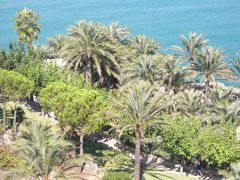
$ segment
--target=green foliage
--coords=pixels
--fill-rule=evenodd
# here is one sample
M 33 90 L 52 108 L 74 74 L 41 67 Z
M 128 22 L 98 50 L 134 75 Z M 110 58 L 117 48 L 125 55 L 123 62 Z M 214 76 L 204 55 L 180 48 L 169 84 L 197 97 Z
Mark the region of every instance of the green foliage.
M 23 9 L 18 11 L 15 18 L 14 19 L 14 27 L 17 32 L 18 36 L 18 39 L 20 43 L 25 43 L 30 47 L 33 41 L 38 39 L 38 34 L 40 31 L 40 27 L 38 23 L 37 22 L 39 17 L 34 11 L 30 9 L 25 8 Z
M 61 176 L 65 171 L 63 170 L 67 167 L 69 168 L 71 162 L 67 154 L 73 149 L 72 144 L 64 140 L 64 134 L 57 132 L 53 131 L 51 126 L 45 126 L 38 122 L 34 121 L 27 123 L 21 130 L 21 134 L 15 143 L 15 147 L 14 151 L 17 155 L 17 157 L 23 161 L 26 167 L 18 167 L 10 169 L 4 176 L 12 176 L 12 174 L 16 174 L 18 178 L 23 177 L 40 177 L 44 179 L 48 179 L 49 175 L 53 171 L 57 173 L 57 176 Z
M 200 152 L 201 152 L 201 156 L 208 165 L 214 167 L 224 167 L 224 165 L 228 165 L 233 162 L 239 161 L 240 159 L 240 146 L 236 139 L 236 132 L 235 128 L 232 124 L 228 123 L 215 127 L 209 126 L 208 126 L 204 128 L 199 132 L 198 141 Z
M 128 153 L 123 153 L 118 151 L 108 150 L 104 150 L 102 151 L 98 151 L 98 154 L 101 156 L 96 158 L 96 161 L 99 167 L 101 167 L 110 171 L 131 171 L 133 168 L 133 159 L 131 159 Z
M 103 180 L 131 180 L 133 179 L 131 175 L 129 173 L 123 172 L 108 172 L 107 175 L 106 173 L 102 179 Z
M 42 61 L 27 61 L 29 62 L 19 65 L 16 69 L 16 71 L 24 75 L 33 81 L 35 85 L 35 90 L 33 91 L 37 94 L 39 93 L 40 89 L 45 87 L 50 83 L 58 80 L 64 79 L 64 72 L 57 67 L 57 66 L 53 64 L 49 64 L 45 63 Z
M 163 140 L 165 149 L 169 152 L 174 156 L 179 156 L 190 161 L 196 156 L 200 155 L 203 160 L 210 166 L 215 167 L 224 167 L 228 165 L 232 162 L 237 162 L 240 158 L 239 154 L 240 150 L 240 147 L 236 139 L 236 132 L 234 127 L 231 123 L 227 124 L 222 124 L 215 126 L 210 125 L 202 127 L 202 126 L 199 120 L 193 117 L 188 117 L 178 116 L 174 118 L 168 118 L 167 121 L 168 125 L 163 128 L 162 133 Z
M 5 97 L 10 99 L 11 100 L 18 100 L 16 99 L 27 97 L 32 91 L 34 87 L 33 82 L 32 82 L 22 75 L 16 72 L 11 71 L 3 70 L 0 69 L 0 93 Z
M 51 84 L 46 88 L 41 91 L 40 96 L 40 102 L 44 110 L 53 111 L 60 122 L 61 122 L 74 128 L 80 128 L 80 131 L 85 134 L 89 134 L 93 133 L 98 130 L 101 129 L 104 117 L 103 117 L 101 112 L 105 109 L 107 105 L 105 101 L 106 99 L 106 95 L 100 91 L 96 89 L 92 88 L 83 88 L 79 89 L 75 86 L 74 86 L 59 82 Z
M 1 148 L 0 151 L 0 169 L 4 170 L 7 169 L 12 168 L 16 168 L 22 166 L 22 163 L 20 159 L 16 157 L 16 155 L 14 153 L 10 152 L 8 148 Z
M 173 156 L 179 155 L 189 160 L 190 160 L 197 155 L 200 151 L 200 150 L 197 143 L 197 138 L 200 127 L 201 129 L 201 124 L 199 120 L 193 117 L 192 118 L 182 117 L 184 116 L 179 116 L 175 118 L 169 117 L 166 121 L 167 125 L 163 128 L 162 132 L 162 136 L 164 144 L 164 146 L 168 152 L 169 151 Z

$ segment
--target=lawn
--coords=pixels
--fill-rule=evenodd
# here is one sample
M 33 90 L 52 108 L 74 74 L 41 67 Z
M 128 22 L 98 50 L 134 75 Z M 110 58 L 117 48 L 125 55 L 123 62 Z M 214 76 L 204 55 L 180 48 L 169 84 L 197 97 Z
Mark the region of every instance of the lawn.
M 187 176 L 181 176 L 171 172 L 161 171 L 159 171 L 149 170 L 145 172 L 144 175 L 143 174 L 145 180 L 196 180 L 196 178 L 194 178 Z

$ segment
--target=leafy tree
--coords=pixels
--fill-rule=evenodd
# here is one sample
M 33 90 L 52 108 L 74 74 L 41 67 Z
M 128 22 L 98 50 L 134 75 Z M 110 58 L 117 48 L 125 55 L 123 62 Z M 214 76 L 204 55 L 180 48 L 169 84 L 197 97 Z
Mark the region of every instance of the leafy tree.
M 230 78 L 233 76 L 233 72 L 229 67 L 229 66 L 225 61 L 224 63 L 224 58 L 223 54 L 221 50 L 213 47 L 205 47 L 199 54 L 196 60 L 196 61 L 193 62 L 192 67 L 192 71 L 194 76 L 197 77 L 201 77 L 205 84 L 205 95 L 208 95 L 209 91 L 210 82 L 213 82 L 217 79 L 223 79 Z
M 199 146 L 201 150 L 201 156 L 202 158 L 209 166 L 214 167 L 219 167 L 226 168 L 230 163 L 239 161 L 240 156 L 239 155 L 240 147 L 238 141 L 237 143 L 236 135 L 236 131 L 234 126 L 230 123 L 223 123 L 216 127 L 212 126 L 208 126 L 200 131 L 198 139 L 199 143 Z M 225 140 L 228 139 L 228 141 Z
M 34 11 L 30 9 L 25 8 L 23 9 L 18 11 L 15 18 L 14 19 L 14 27 L 17 32 L 18 36 L 18 39 L 20 43 L 26 43 L 26 44 L 28 47 L 29 50 L 31 46 L 33 41 L 38 39 L 38 34 L 40 31 L 40 27 L 37 21 L 38 21 L 39 17 Z
M 121 93 L 121 95 L 123 98 L 123 102 L 120 102 L 116 99 L 112 99 L 113 103 L 113 106 L 116 111 L 117 117 L 117 123 L 122 132 L 127 129 L 134 129 L 135 133 L 135 180 L 140 180 L 140 157 L 141 149 L 140 151 L 141 144 L 141 140 L 144 136 L 145 129 L 149 126 L 154 125 L 161 123 L 159 120 L 159 113 L 162 109 L 160 104 L 159 106 L 159 96 L 151 85 L 145 82 L 141 81 L 127 87 L 125 92 Z
M 103 122 L 101 112 L 105 107 L 106 105 L 104 102 L 105 97 L 99 92 L 97 90 L 84 88 L 80 89 L 63 83 L 58 83 L 58 87 L 56 83 L 51 85 L 45 89 L 43 89 L 40 95 L 40 102 L 42 106 L 53 111 L 56 116 L 60 122 L 71 127 L 75 131 L 77 131 L 80 137 L 80 156 L 84 155 L 83 154 L 83 141 L 84 135 L 88 134 L 92 134 L 101 129 Z
M 168 123 L 162 130 L 163 143 L 166 150 L 171 153 L 173 157 L 179 157 L 179 156 L 183 159 L 190 161 L 195 157 L 200 155 L 202 159 L 208 166 L 213 167 L 221 168 L 226 168 L 230 163 L 239 161 L 240 156 L 239 155 L 240 148 L 239 144 L 236 139 L 236 133 L 234 125 L 230 123 L 221 123 L 217 125 L 212 126 L 212 125 L 203 126 L 200 120 L 192 116 L 188 117 L 180 116 L 174 117 L 176 118 L 168 117 L 164 120 Z M 228 139 L 228 141 L 225 140 Z
M 31 92 L 33 89 L 33 83 L 25 77 L 20 74 L 16 72 L 4 70 L 0 70 L 0 75 L 1 73 L 0 80 L 0 89 L 2 100 L 4 104 L 3 113 L 3 130 L 5 133 L 6 129 L 6 104 L 7 100 L 13 100 L 14 102 L 14 118 L 13 122 L 14 132 L 13 134 L 15 138 L 16 135 L 16 131 L 17 125 L 16 126 L 17 114 L 17 103 L 21 97 L 22 98 L 27 97 Z
M 69 69 L 73 69 L 76 71 L 80 71 L 85 73 L 85 81 L 91 84 L 94 82 L 93 76 L 95 72 L 99 76 L 98 80 L 100 84 L 102 84 L 105 76 L 116 75 L 114 69 L 119 66 L 118 61 L 117 63 L 115 55 L 117 51 L 117 45 L 114 39 L 106 33 L 101 25 L 92 23 L 93 22 L 80 21 L 74 25 L 69 28 L 68 31 L 69 38 L 63 50 L 62 56 L 66 61 L 66 65 Z
M 68 153 L 72 150 L 73 147 L 71 143 L 64 140 L 64 134 L 58 132 L 54 132 L 51 126 L 45 126 L 38 122 L 32 122 L 25 125 L 27 126 L 21 129 L 21 134 L 16 143 L 15 153 L 17 153 L 17 156 L 25 163 L 25 167 L 19 167 L 8 170 L 10 171 L 4 176 L 12 176 L 12 174 L 16 174 L 18 178 L 22 177 L 27 178 L 33 177 L 37 179 L 48 180 L 50 179 L 50 174 L 54 172 L 56 173 L 56 177 L 61 177 L 61 176 L 66 178 L 65 173 L 72 167 L 73 163 L 69 157 Z
M 172 157 L 176 158 L 177 157 L 179 156 L 186 159 L 190 161 L 197 155 L 199 154 L 201 150 L 199 149 L 197 139 L 199 131 L 201 127 L 201 122 L 197 119 L 193 117 L 189 117 L 179 116 L 175 117 L 169 116 L 171 117 L 166 117 L 165 120 L 167 123 L 167 125 L 163 127 L 162 132 L 162 136 L 164 147 L 167 151 L 171 153 Z
M 188 35 L 188 37 L 185 37 L 185 36 L 181 34 L 179 37 L 182 47 L 177 46 L 173 46 L 172 49 L 178 52 L 180 52 L 184 59 L 186 59 L 190 64 L 190 68 L 192 65 L 193 61 L 197 58 L 198 54 L 198 50 L 199 52 L 207 43 L 209 41 L 204 39 L 202 34 L 199 34 L 190 32 Z
M 10 43 L 8 47 L 8 50 L 0 50 L 0 68 L 6 69 L 9 70 L 13 70 L 21 63 L 25 61 L 25 50 L 24 46 L 18 44 L 12 43 Z

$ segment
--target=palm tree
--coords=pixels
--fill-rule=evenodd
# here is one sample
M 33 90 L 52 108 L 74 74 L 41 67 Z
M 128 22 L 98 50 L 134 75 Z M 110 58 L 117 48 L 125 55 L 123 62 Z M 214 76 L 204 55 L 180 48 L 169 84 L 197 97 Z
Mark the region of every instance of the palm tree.
M 172 49 L 181 53 L 181 54 L 184 58 L 185 59 L 190 63 L 190 68 L 194 60 L 197 56 L 197 52 L 200 51 L 207 43 L 209 41 L 204 39 L 202 34 L 199 34 L 190 32 L 188 36 L 189 37 L 185 37 L 185 36 L 181 34 L 179 37 L 182 47 L 176 46 L 172 46 Z
M 121 102 L 116 99 L 112 98 L 114 109 L 120 113 L 117 118 L 117 123 L 120 127 L 121 131 L 123 131 L 127 129 L 131 129 L 135 131 L 135 180 L 140 180 L 140 168 L 141 140 L 144 136 L 144 132 L 147 127 L 161 123 L 160 118 L 161 105 L 159 104 L 160 96 L 156 92 L 154 88 L 150 84 L 143 81 L 138 81 L 128 86 L 127 86 L 126 90 L 122 92 L 121 96 L 123 97 L 123 101 Z
M 151 55 L 142 55 L 133 60 L 133 62 L 124 66 L 122 74 L 124 83 L 125 82 L 131 82 L 137 80 L 142 80 L 150 82 L 151 82 L 152 85 L 155 82 L 160 80 L 161 79 L 160 74 L 158 70 L 159 65 L 155 56 Z
M 210 46 L 205 48 L 201 51 L 198 54 L 198 56 L 196 60 L 192 65 L 192 67 L 191 71 L 193 76 L 196 77 L 201 77 L 205 84 L 205 95 L 208 96 L 209 90 L 210 82 L 215 82 L 216 79 L 225 79 L 233 77 L 234 73 L 233 72 L 229 67 L 229 63 L 224 62 L 224 57 L 223 53 L 220 49 L 216 48 Z
M 45 47 L 44 48 L 46 51 L 49 58 L 60 58 L 61 56 L 61 52 L 64 46 L 66 41 L 66 37 L 62 35 L 58 35 L 56 36 L 48 39 L 48 45 Z
M 203 93 L 200 91 L 195 90 L 193 89 L 189 89 L 191 90 L 186 90 L 178 94 L 179 105 L 178 105 L 181 112 L 183 112 L 185 114 L 193 114 L 200 113 L 202 112 L 205 105 L 204 102 Z
M 29 48 L 30 48 L 33 41 L 38 39 L 38 34 L 40 31 L 40 27 L 38 23 L 37 22 L 39 18 L 39 17 L 34 11 L 30 9 L 24 8 L 24 9 L 17 11 L 16 17 L 14 19 L 14 27 L 17 32 L 18 36 L 18 39 L 20 43 L 26 43 L 28 47 Z
M 95 69 L 99 77 L 100 84 L 102 84 L 104 80 L 104 76 L 116 76 L 115 69 L 119 66 L 117 61 L 115 55 L 117 51 L 117 46 L 115 40 L 105 33 L 103 27 L 98 24 L 95 24 L 91 22 L 81 21 L 74 25 L 69 28 L 68 31 L 69 38 L 63 50 L 62 56 L 66 60 L 66 64 L 69 69 L 80 70 L 85 72 L 85 78 L 86 82 L 93 84 L 93 75 Z
M 163 80 L 167 82 L 167 89 L 169 92 L 172 88 L 175 77 L 179 72 L 184 73 L 185 69 L 184 68 L 180 66 L 181 62 L 181 59 L 176 57 L 172 55 L 166 55 L 165 57 L 164 55 L 160 62 L 160 73 L 162 77 Z
M 111 36 L 119 42 L 124 42 L 122 43 L 126 42 L 128 35 L 130 34 L 128 29 L 124 27 L 121 27 L 118 23 L 114 22 L 115 23 L 112 23 L 108 25 L 105 27 L 108 34 L 109 32 L 110 36 Z
M 240 75 L 240 50 L 237 54 L 237 58 L 235 58 L 233 62 L 232 63 L 232 64 L 234 68 L 234 70 L 238 78 Z
M 160 45 L 155 41 L 146 37 L 147 36 L 141 35 L 139 35 L 134 38 L 130 40 L 130 47 L 133 48 L 134 52 L 136 55 L 137 56 L 145 54 L 149 54 L 151 55 L 156 54 L 157 51 L 160 47 Z
M 33 177 L 40 180 L 50 180 L 50 174 L 56 173 L 56 176 L 63 176 L 66 171 L 70 169 L 71 159 L 69 159 L 69 155 L 67 155 L 73 147 L 72 144 L 64 140 L 64 136 L 59 132 L 54 132 L 51 126 L 45 126 L 38 122 L 31 122 L 30 124 L 26 124 L 26 126 L 22 129 L 21 134 L 19 138 L 16 143 L 16 147 L 15 151 L 18 157 L 25 163 L 26 167 L 14 169 L 12 169 L 4 176 L 11 176 L 15 174 L 19 177 Z

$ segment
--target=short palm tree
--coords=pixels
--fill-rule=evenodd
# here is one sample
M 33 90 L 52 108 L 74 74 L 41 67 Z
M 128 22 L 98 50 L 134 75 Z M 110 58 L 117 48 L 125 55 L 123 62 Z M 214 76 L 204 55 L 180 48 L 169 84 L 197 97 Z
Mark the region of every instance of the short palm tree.
M 141 35 L 139 35 L 134 38 L 130 40 L 130 47 L 133 48 L 134 53 L 138 56 L 141 55 L 145 54 L 149 54 L 151 55 L 156 54 L 157 51 L 160 47 L 160 45 L 155 41 L 146 37 L 147 36 Z
M 181 34 L 179 37 L 182 47 L 177 46 L 173 46 L 172 49 L 176 51 L 180 52 L 184 59 L 185 59 L 190 63 L 190 67 L 191 66 L 193 62 L 197 55 L 198 50 L 199 52 L 207 43 L 209 41 L 204 39 L 202 34 L 199 34 L 190 32 L 188 36 L 189 37 L 185 37 L 185 36 Z
M 181 62 L 181 59 L 176 57 L 172 55 L 166 55 L 165 57 L 164 55 L 160 62 L 160 73 L 162 77 L 163 81 L 167 82 L 167 89 L 169 92 L 172 88 L 175 77 L 179 72 L 183 73 L 185 71 L 183 67 L 180 66 Z
M 125 68 L 124 66 L 122 74 L 123 76 L 123 82 L 131 82 L 137 80 L 142 80 L 150 82 L 153 84 L 153 83 L 158 81 L 161 80 L 160 74 L 158 70 L 159 65 L 155 56 L 151 55 L 142 55 L 135 59 L 132 63 L 125 65 Z
M 153 86 L 149 83 L 142 81 L 138 81 L 135 83 L 133 83 L 129 86 L 122 92 L 121 97 L 123 98 L 121 102 L 113 98 L 112 100 L 114 109 L 118 112 L 117 123 L 122 131 L 127 129 L 131 129 L 135 131 L 135 180 L 140 180 L 140 168 L 141 140 L 144 136 L 144 132 L 146 128 L 150 126 L 159 124 L 161 123 L 160 118 L 160 112 L 162 109 L 160 103 L 159 105 L 160 100 L 160 96 L 156 92 Z
M 116 76 L 116 70 L 119 65 L 117 61 L 115 56 L 117 49 L 116 41 L 104 31 L 103 27 L 98 24 L 95 24 L 91 22 L 81 21 L 68 28 L 68 32 L 69 38 L 62 52 L 62 56 L 66 61 L 66 65 L 68 69 L 72 69 L 76 71 L 79 70 L 85 72 L 85 78 L 86 82 L 93 84 L 93 75 L 94 73 L 98 74 L 99 78 L 98 79 L 101 84 L 104 80 L 104 76 L 108 75 Z
M 30 47 L 33 41 L 38 39 L 38 34 L 40 31 L 40 27 L 38 23 L 37 22 L 39 17 L 34 11 L 30 9 L 25 8 L 23 9 L 18 11 L 15 18 L 14 19 L 14 27 L 17 32 L 18 36 L 18 39 L 20 43 L 26 43 L 28 47 Z
M 240 50 L 237 54 L 237 58 L 234 59 L 233 63 L 232 63 L 236 74 L 239 78 L 240 74 Z
M 178 96 L 179 104 L 179 110 L 185 114 L 194 114 L 198 113 L 198 114 L 202 112 L 204 108 L 205 104 L 204 103 L 203 93 L 200 91 L 195 90 L 193 89 L 189 89 L 191 90 L 186 90 L 182 92 L 180 92 Z
M 192 67 L 191 71 L 193 76 L 195 77 L 199 77 L 204 81 L 205 85 L 205 95 L 207 96 L 209 92 L 210 81 L 211 82 L 215 82 L 215 80 L 219 79 L 223 79 L 232 78 L 234 74 L 232 70 L 229 68 L 229 64 L 223 61 L 225 57 L 220 49 L 216 48 L 210 46 L 205 48 L 201 51 L 198 54 L 198 56 L 192 65 Z
M 17 155 L 24 163 L 27 166 L 23 168 L 20 167 L 16 169 L 12 169 L 7 173 L 11 175 L 16 174 L 18 178 L 23 177 L 33 177 L 40 180 L 48 180 L 50 177 L 50 175 L 56 174 L 56 177 L 60 176 L 64 176 L 65 172 L 70 169 L 70 162 L 69 155 L 67 155 L 73 147 L 72 144 L 64 140 L 64 136 L 59 132 L 53 132 L 52 127 L 50 126 L 45 126 L 38 122 L 32 122 L 25 127 L 24 127 L 19 138 L 16 143 L 16 148 L 15 150 Z

